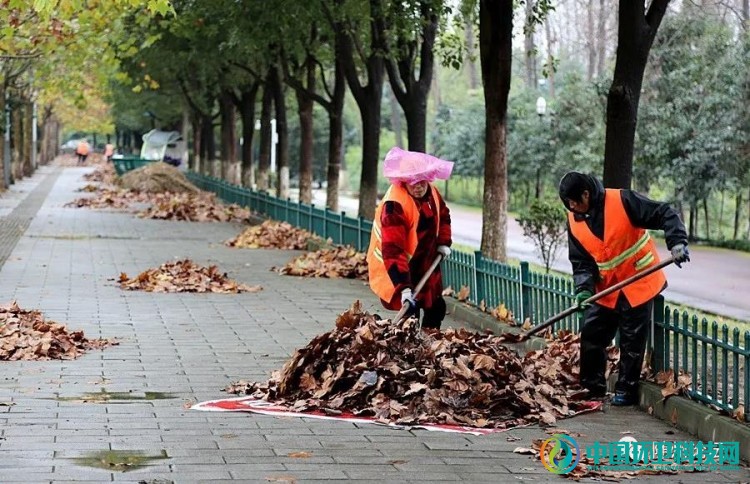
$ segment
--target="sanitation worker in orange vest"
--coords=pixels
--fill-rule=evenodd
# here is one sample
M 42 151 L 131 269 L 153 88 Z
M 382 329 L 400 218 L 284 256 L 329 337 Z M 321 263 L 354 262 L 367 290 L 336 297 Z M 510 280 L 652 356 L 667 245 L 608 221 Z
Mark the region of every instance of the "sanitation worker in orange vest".
M 422 327 L 439 329 L 446 313 L 446 303 L 442 296 L 442 279 L 439 265 L 433 272 L 419 294 L 414 294 L 415 286 L 428 270 L 439 253 L 448 258 L 451 252 L 450 246 L 452 242 L 450 212 L 433 183 L 437 179 L 448 180 L 454 164 L 423 153 L 393 148 L 388 153 L 384 161 L 384 175 L 392 183 L 376 210 L 367 258 L 370 288 L 379 296 L 384 307 L 391 310 L 399 310 L 405 304 L 409 305 L 408 315 L 420 316 L 420 311 L 424 311 Z
M 78 144 L 76 149 L 76 153 L 78 157 L 78 163 L 80 164 L 85 163 L 88 156 L 90 150 L 90 146 L 87 140 L 83 138 Z
M 594 177 L 576 172 L 569 172 L 562 179 L 559 186 L 559 195 L 568 210 L 569 258 L 572 265 L 577 302 L 585 317 L 581 332 L 580 367 L 580 381 L 593 397 L 604 397 L 606 393 L 605 369 L 607 360 L 606 348 L 620 328 L 620 351 L 619 374 L 612 405 L 625 406 L 637 403 L 637 393 L 654 299 L 668 285 L 663 271 L 659 270 L 589 305 L 583 302 L 594 294 L 660 262 L 656 247 L 647 230 L 664 230 L 667 245 L 678 267 L 689 260 L 686 230 L 676 211 L 667 204 L 651 200 L 631 190 L 605 189 L 600 181 Z

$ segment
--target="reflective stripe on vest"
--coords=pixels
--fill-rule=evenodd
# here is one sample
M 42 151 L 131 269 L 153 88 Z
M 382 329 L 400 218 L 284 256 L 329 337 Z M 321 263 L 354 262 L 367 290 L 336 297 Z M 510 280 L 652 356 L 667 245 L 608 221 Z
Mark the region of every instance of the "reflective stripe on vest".
M 577 221 L 571 212 L 568 217 L 571 233 L 596 262 L 600 278 L 596 283 L 596 291 L 599 292 L 641 271 L 658 263 L 659 259 L 655 243 L 646 230 L 633 226 L 628 216 L 622 201 L 620 190 L 614 189 L 606 189 L 604 203 L 604 232 L 602 240 L 593 234 L 585 221 Z M 625 295 L 631 307 L 636 307 L 655 297 L 666 286 L 666 278 L 663 271 L 659 270 L 601 299 L 596 303 L 605 307 L 614 308 L 621 293 Z

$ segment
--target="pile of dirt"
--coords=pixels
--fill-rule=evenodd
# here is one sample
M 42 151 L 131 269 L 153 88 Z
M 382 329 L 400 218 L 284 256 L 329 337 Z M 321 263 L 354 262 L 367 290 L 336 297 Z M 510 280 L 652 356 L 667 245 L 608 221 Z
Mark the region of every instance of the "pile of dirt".
M 313 252 L 309 252 L 293 259 L 283 267 L 277 270 L 280 274 L 307 277 L 342 278 L 368 280 L 368 268 L 366 260 L 366 255 L 351 247 L 345 246 L 339 246 L 329 249 L 323 249 Z
M 150 201 L 153 205 L 137 214 L 142 218 L 198 222 L 245 222 L 250 216 L 250 211 L 235 204 L 226 205 L 219 202 L 214 194 L 205 192 L 197 193 L 165 193 L 151 194 Z
M 267 220 L 259 225 L 253 226 L 246 229 L 239 235 L 225 242 L 225 245 L 238 248 L 270 248 L 296 250 L 306 249 L 309 240 L 320 240 L 317 236 L 303 229 L 297 228 L 286 222 L 281 222 L 273 220 Z
M 22 310 L 14 301 L 7 305 L 0 307 L 0 360 L 6 361 L 29 360 L 74 359 L 89 350 L 100 349 L 119 344 L 115 341 L 110 339 L 89 339 L 85 338 L 83 331 L 70 332 L 65 325 L 49 320 L 45 320 L 41 312 L 34 310 Z
M 145 193 L 162 193 L 166 192 L 177 193 L 191 193 L 196 194 L 201 192 L 196 186 L 189 182 L 183 173 L 175 167 L 163 162 L 154 162 L 139 168 L 129 171 L 121 176 L 119 180 L 120 185 L 126 189 L 134 190 Z
M 381 421 L 403 424 L 440 423 L 492 428 L 507 428 L 537 422 L 552 425 L 557 420 L 591 408 L 590 402 L 583 401 L 587 393 L 578 385 L 578 336 L 565 334 L 544 351 L 531 352 L 523 358 L 504 345 L 516 338 L 474 333 L 463 329 L 442 331 L 417 329 L 414 318 L 397 325 L 364 312 L 358 300 L 350 309 L 338 317 L 333 331 L 317 336 L 305 347 L 296 351 L 290 360 L 265 383 L 236 382 L 225 389 L 231 393 L 244 394 L 293 407 L 296 411 L 319 410 L 334 414 L 346 411 L 359 415 L 372 416 Z
M 126 273 L 121 273 L 119 278 L 120 288 L 128 290 L 141 290 L 149 292 L 167 292 L 228 293 L 257 292 L 262 290 L 262 286 L 248 286 L 228 279 L 226 273 L 220 273 L 215 265 L 207 267 L 200 266 L 188 259 L 166 263 L 155 269 L 146 270 L 132 279 L 128 277 Z

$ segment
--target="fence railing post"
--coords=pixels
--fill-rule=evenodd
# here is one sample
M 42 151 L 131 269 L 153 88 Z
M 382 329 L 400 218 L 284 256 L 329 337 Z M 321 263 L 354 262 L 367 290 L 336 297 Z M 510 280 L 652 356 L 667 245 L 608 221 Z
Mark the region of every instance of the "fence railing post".
M 652 363 L 653 371 L 658 372 L 666 370 L 665 366 L 666 362 L 665 347 L 664 341 L 666 336 L 665 321 L 665 302 L 663 296 L 659 295 L 654 299 L 653 312 L 651 320 L 651 343 Z
M 485 298 L 485 291 L 483 274 L 484 262 L 482 251 L 474 251 L 474 261 L 473 274 L 475 291 L 475 304 L 480 304 Z
M 520 279 L 519 283 L 520 287 L 521 307 L 521 316 L 520 321 L 524 321 L 531 316 L 532 312 L 531 307 L 531 288 L 529 284 L 530 282 L 530 271 L 528 262 L 522 261 L 520 264 Z

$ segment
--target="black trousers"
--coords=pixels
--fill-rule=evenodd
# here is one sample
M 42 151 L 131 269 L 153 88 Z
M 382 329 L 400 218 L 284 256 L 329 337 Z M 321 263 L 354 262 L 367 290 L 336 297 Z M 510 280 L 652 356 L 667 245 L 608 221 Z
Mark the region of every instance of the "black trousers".
M 447 310 L 446 302 L 442 296 L 435 300 L 430 308 L 422 308 L 418 305 L 415 311 L 407 312 L 406 317 L 415 316 L 418 320 L 422 312 L 422 321 L 421 326 L 424 328 L 440 329 Z
M 619 376 L 616 385 L 616 391 L 632 394 L 637 392 L 646 346 L 653 305 L 652 300 L 639 306 L 627 309 L 610 309 L 594 304 L 586 310 L 584 323 L 581 333 L 580 360 L 580 384 L 594 393 L 602 393 L 606 391 L 605 373 L 607 361 L 606 349 L 619 329 L 620 335 L 620 349 Z

